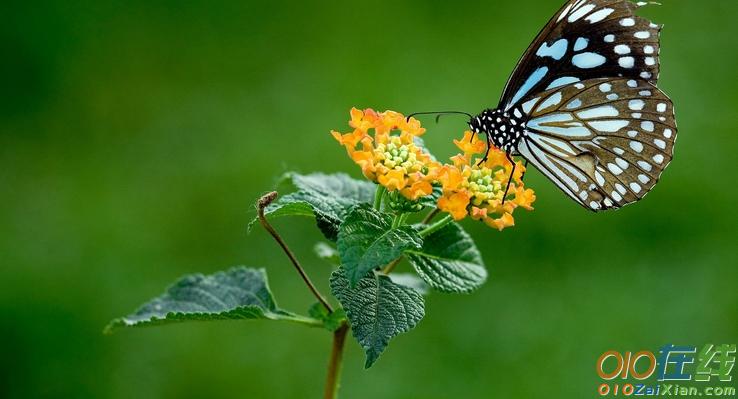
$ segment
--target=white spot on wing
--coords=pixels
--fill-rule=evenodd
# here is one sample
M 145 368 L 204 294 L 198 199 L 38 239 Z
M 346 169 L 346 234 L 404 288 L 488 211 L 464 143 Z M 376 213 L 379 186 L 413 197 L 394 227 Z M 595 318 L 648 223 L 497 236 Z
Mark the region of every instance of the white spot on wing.
M 560 103 L 562 99 L 562 94 L 561 92 L 557 92 L 548 98 L 537 107 L 536 112 L 539 112 L 554 105 L 556 105 Z
M 619 167 L 616 165 L 612 163 L 609 163 L 606 165 L 609 171 L 615 175 L 619 175 L 623 173 L 623 170 Z
M 584 19 L 588 21 L 591 23 L 596 23 L 601 21 L 611 14 L 614 10 L 615 9 L 609 8 L 604 8 L 602 9 L 597 11 L 591 14 Z
M 589 40 L 586 38 L 581 37 L 576 40 L 574 47 L 574 51 L 579 51 L 584 49 L 587 47 Z
M 644 101 L 639 99 L 634 99 L 636 100 L 630 100 L 628 104 L 628 107 L 632 110 L 636 111 L 643 110 L 645 103 Z
M 650 172 L 652 169 L 652 165 L 645 161 L 640 160 L 637 163 L 640 168 L 648 172 Z
M 549 47 L 547 43 L 543 43 L 535 54 L 541 57 L 550 57 L 556 60 L 560 60 L 565 54 L 568 46 L 568 39 L 560 39 L 555 42 Z
M 628 120 L 609 120 L 605 121 L 592 121 L 588 123 L 595 129 L 602 132 L 616 132 L 629 124 Z
M 627 192 L 626 188 L 622 185 L 620 183 L 616 183 L 615 186 L 616 189 L 620 194 L 625 195 Z
M 619 114 L 618 110 L 614 106 L 606 105 L 602 106 L 588 109 L 577 113 L 577 116 L 584 119 L 602 118 L 609 117 L 618 116 Z
M 578 54 L 572 57 L 572 62 L 576 67 L 584 69 L 588 69 L 598 67 L 606 62 L 606 58 L 599 54 L 591 52 L 584 53 Z
M 629 68 L 633 68 L 635 63 L 635 59 L 632 57 L 628 56 L 626 57 L 621 57 L 618 59 L 618 63 L 621 67 L 631 69 Z
M 580 81 L 580 79 L 573 77 L 560 77 L 551 82 L 547 88 L 545 89 L 547 90 L 559 87 Z
M 591 4 L 588 4 L 578 9 L 569 16 L 568 21 L 570 22 L 574 22 L 581 18 L 585 15 L 587 14 L 595 8 L 595 5 Z
M 523 110 L 526 114 L 530 114 L 531 110 L 536 103 L 540 100 L 540 97 L 536 97 L 522 104 L 522 108 Z
M 516 93 L 513 98 L 507 106 L 506 110 L 510 108 L 514 104 L 515 104 L 527 94 L 535 85 L 541 81 L 548 71 L 548 67 L 544 66 L 537 69 L 527 78 L 525 82 Z
M 615 53 L 622 55 L 629 54 L 631 51 L 630 47 L 628 45 L 620 44 L 618 46 L 617 44 L 614 48 Z
M 567 104 L 566 108 L 568 109 L 572 109 L 580 107 L 582 105 L 582 101 L 579 99 L 574 99 Z

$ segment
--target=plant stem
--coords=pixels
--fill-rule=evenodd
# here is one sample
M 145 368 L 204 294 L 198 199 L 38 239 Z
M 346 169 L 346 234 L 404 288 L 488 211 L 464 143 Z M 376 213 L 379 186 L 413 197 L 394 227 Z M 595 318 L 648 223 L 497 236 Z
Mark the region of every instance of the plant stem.
M 421 237 L 425 237 L 441 229 L 451 222 L 453 221 L 453 217 L 449 214 L 442 219 L 434 223 L 423 230 L 419 232 Z
M 434 217 L 438 215 L 441 212 L 439 208 L 435 208 L 435 209 L 428 213 L 421 223 L 424 224 L 430 224 L 430 223 Z
M 400 256 L 400 257 L 394 260 L 388 264 L 387 265 L 382 271 L 384 274 L 388 274 L 392 272 L 394 268 L 398 265 L 403 258 L 403 256 Z
M 312 282 L 298 261 L 294 254 L 289 248 L 286 243 L 266 219 L 264 212 L 265 208 L 277 198 L 278 194 L 275 190 L 262 196 L 257 203 L 258 217 L 263 227 L 268 231 L 283 250 L 294 266 L 297 271 L 300 275 L 305 283 L 313 294 L 329 313 L 333 313 L 333 309 L 327 301 Z
M 386 190 L 384 186 L 380 185 L 378 185 L 375 194 L 374 202 L 373 206 L 375 210 L 380 210 L 382 200 Z
M 345 339 L 349 329 L 348 325 L 344 323 L 341 327 L 334 332 L 333 339 L 332 349 L 328 366 L 327 376 L 324 395 L 324 399 L 336 399 L 339 389 Z

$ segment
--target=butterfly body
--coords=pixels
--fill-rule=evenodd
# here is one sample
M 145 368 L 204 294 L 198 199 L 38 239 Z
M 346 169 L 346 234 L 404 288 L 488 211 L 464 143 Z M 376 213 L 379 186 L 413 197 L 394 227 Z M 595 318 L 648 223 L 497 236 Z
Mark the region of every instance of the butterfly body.
M 519 155 L 531 163 L 578 204 L 593 211 L 619 208 L 643 198 L 653 187 L 672 158 L 677 129 L 671 100 L 656 86 L 659 76 L 660 26 L 634 14 L 635 10 L 646 3 L 633 3 L 628 0 L 569 0 L 553 17 L 526 51 L 509 79 L 497 108 L 485 110 L 470 120 L 469 126 L 472 131 L 486 137 L 488 142 L 510 155 Z
M 471 130 L 478 134 L 483 134 L 487 137 L 488 141 L 492 143 L 498 148 L 510 154 L 517 154 L 516 148 L 520 140 L 526 133 L 526 119 L 521 107 L 517 107 L 508 111 L 501 109 L 488 109 L 483 111 L 478 115 L 471 119 L 469 125 Z

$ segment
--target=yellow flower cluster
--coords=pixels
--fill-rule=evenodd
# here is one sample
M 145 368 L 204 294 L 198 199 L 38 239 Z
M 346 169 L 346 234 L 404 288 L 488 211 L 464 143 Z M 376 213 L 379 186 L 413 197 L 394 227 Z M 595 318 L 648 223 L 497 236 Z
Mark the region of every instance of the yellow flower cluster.
M 353 161 L 360 166 L 365 177 L 380 184 L 390 191 L 398 191 L 406 198 L 413 201 L 431 194 L 433 189 L 432 184 L 441 165 L 427 152 L 416 144 L 415 138 L 421 136 L 425 131 L 418 120 L 411 118 L 407 120 L 402 114 L 392 111 L 378 113 L 371 109 L 359 110 L 353 107 L 349 124 L 354 130 L 348 133 L 331 132 L 335 139 L 346 148 Z
M 487 150 L 487 144 L 470 131 L 466 131 L 462 140 L 453 140 L 462 153 L 450 158 L 454 163 L 441 165 L 425 150 L 414 140 L 426 131 L 415 118 L 406 119 L 402 114 L 392 111 L 378 113 L 371 109 L 359 110 L 353 107 L 349 124 L 354 130 L 348 133 L 331 132 L 335 139 L 346 148 L 353 161 L 360 166 L 364 175 L 369 179 L 380 184 L 390 191 L 398 191 L 406 198 L 413 201 L 433 193 L 433 185 L 442 187 L 442 194 L 437 203 L 439 209 L 450 214 L 457 221 L 469 216 L 473 219 L 482 221 L 491 227 L 501 230 L 514 224 L 513 212 L 519 206 L 531 211 L 536 197 L 533 190 L 525 188 L 521 178 L 526 168 L 518 161 L 507 196 L 503 199 L 513 166 L 508 160 L 505 153 L 494 147 L 490 149 L 484 162 L 480 162 Z
M 486 151 L 486 142 L 479 140 L 472 132 L 466 131 L 462 140 L 454 140 L 455 145 L 463 152 L 452 158 L 454 165 L 444 165 L 438 173 L 438 178 L 443 188 L 443 194 L 437 203 L 440 210 L 450 213 L 455 220 L 460 220 L 469 215 L 474 219 L 483 221 L 489 226 L 501 230 L 514 224 L 512 213 L 519 206 L 531 211 L 535 196 L 533 190 L 525 188 L 521 178 L 525 170 L 524 166 L 518 161 L 507 196 L 503 205 L 503 197 L 513 166 L 507 159 L 505 153 L 496 148 L 490 148 L 487 159 L 480 164 L 481 157 Z

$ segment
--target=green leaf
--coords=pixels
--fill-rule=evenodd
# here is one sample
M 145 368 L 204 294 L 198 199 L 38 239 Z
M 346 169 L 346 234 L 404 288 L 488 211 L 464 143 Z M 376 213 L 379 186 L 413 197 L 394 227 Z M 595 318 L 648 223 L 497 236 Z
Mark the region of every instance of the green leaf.
M 476 289 L 486 281 L 487 275 L 482 258 L 472 238 L 456 223 L 451 223 L 440 230 L 424 238 L 422 250 L 409 250 L 405 252 L 409 262 L 415 269 L 419 276 L 433 288 L 441 292 L 458 293 L 467 293 Z
M 337 246 L 342 265 L 353 288 L 361 278 L 374 269 L 385 265 L 401 256 L 406 249 L 421 249 L 422 240 L 418 233 L 413 227 L 408 225 L 392 228 L 392 216 L 375 210 L 368 204 L 359 204 L 352 208 L 339 228 Z
M 323 326 L 329 331 L 333 332 L 340 328 L 347 319 L 344 309 L 337 309 L 330 313 L 327 310 L 321 303 L 317 302 L 310 307 L 308 313 L 310 316 L 323 322 Z
M 105 329 L 106 334 L 119 327 L 135 327 L 166 324 L 174 322 L 194 321 L 254 319 L 289 320 L 318 326 L 322 325 L 321 321 L 293 314 L 278 308 L 268 286 L 266 272 L 262 269 L 255 269 L 241 266 L 210 275 L 195 274 L 184 276 L 167 289 L 165 293 L 148 302 L 132 314 L 111 321 Z
M 339 227 L 350 207 L 362 202 L 372 203 L 377 186 L 371 182 L 353 179 L 342 173 L 328 175 L 321 173 L 302 175 L 294 173 L 287 173 L 282 180 L 291 181 L 298 191 L 282 196 L 266 208 L 265 214 L 270 217 L 295 216 L 313 216 L 324 236 L 330 240 L 335 241 Z M 249 230 L 257 220 L 254 219 L 249 225 Z
M 411 330 L 425 315 L 423 296 L 411 288 L 396 284 L 388 277 L 384 275 L 371 275 L 361 279 L 355 288 L 351 288 L 342 268 L 338 269 L 331 276 L 330 283 L 332 292 L 342 305 L 345 310 L 351 325 L 352 333 L 367 354 L 365 367 L 369 368 L 378 358 L 389 343 L 390 339 L 401 333 Z

